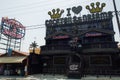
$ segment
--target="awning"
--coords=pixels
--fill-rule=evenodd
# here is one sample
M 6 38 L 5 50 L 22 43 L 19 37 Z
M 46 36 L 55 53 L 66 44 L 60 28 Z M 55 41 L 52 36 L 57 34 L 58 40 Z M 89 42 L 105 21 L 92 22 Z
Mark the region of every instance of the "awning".
M 15 57 L 0 57 L 0 63 L 22 63 L 23 60 L 27 58 L 28 57 L 23 56 L 25 57 L 21 56 L 17 57 L 19 56 L 13 56 Z

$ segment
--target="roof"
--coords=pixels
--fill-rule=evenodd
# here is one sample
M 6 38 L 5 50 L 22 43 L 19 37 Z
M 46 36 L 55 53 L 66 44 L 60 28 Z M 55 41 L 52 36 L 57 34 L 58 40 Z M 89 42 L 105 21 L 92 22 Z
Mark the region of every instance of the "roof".
M 28 56 L 29 54 L 30 53 L 20 51 L 14 50 L 11 51 L 21 54 L 25 56 Z
M 0 57 L 0 63 L 23 63 L 21 62 L 27 58 L 28 57 L 22 56 L 23 57 L 19 56 L 14 57 L 16 56 L 12 57 Z

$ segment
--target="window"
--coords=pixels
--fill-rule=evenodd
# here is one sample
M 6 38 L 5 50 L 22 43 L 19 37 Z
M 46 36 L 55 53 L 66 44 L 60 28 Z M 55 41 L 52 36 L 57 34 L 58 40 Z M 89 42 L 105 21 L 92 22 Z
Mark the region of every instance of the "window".
M 58 56 L 54 57 L 54 64 L 66 64 L 66 57 L 56 57 Z
M 102 66 L 109 65 L 111 64 L 111 60 L 110 56 L 106 55 L 102 56 L 103 55 L 98 55 L 94 56 L 90 56 L 90 65 L 100 66 L 104 65 Z

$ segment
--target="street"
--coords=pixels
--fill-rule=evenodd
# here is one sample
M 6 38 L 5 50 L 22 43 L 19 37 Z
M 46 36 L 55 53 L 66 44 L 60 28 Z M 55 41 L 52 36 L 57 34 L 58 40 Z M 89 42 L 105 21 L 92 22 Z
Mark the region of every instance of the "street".
M 93 76 L 89 76 L 83 77 L 80 79 L 68 79 L 66 76 L 62 75 L 44 75 L 40 74 L 37 74 L 33 75 L 28 75 L 27 77 L 13 76 L 0 76 L 0 80 L 120 80 L 120 76 L 111 76 L 113 77 L 107 76 L 98 76 L 100 77 Z

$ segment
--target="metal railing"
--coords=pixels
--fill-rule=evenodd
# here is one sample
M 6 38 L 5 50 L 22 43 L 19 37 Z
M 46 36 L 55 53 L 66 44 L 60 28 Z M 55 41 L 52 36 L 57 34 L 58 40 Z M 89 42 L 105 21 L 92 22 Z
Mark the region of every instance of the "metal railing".
M 120 75 L 120 70 L 103 70 L 99 69 L 98 71 L 98 69 L 94 70 L 88 69 L 90 70 L 84 70 L 84 75 L 89 75 L 87 74 L 96 75 Z
M 72 48 L 68 45 L 45 45 L 47 46 L 43 46 L 42 45 L 41 50 L 70 50 Z
M 82 46 L 84 49 L 89 48 L 118 48 L 117 45 L 117 43 L 115 42 L 107 42 L 105 43 L 95 43 L 87 44 L 83 44 Z

